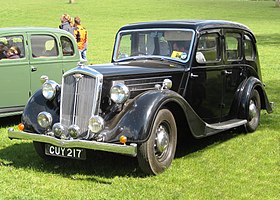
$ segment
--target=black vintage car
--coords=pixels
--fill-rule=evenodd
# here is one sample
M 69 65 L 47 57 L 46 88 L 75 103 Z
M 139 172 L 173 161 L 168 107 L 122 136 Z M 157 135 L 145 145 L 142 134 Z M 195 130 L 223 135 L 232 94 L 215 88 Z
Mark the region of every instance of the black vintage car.
M 137 157 L 141 168 L 147 174 L 159 174 L 169 167 L 174 157 L 178 136 L 190 133 L 196 138 L 201 138 L 237 127 L 244 127 L 245 131 L 252 132 L 257 129 L 260 118 L 260 110 L 265 109 L 268 113 L 272 113 L 272 106 L 267 97 L 261 77 L 261 72 L 256 45 L 256 40 L 251 30 L 242 24 L 226 21 L 200 20 L 162 21 L 132 24 L 123 27 L 117 32 L 111 64 L 86 66 L 82 64 L 64 74 L 61 85 L 48 79 L 39 91 L 30 98 L 22 116 L 22 122 L 19 126 L 20 131 L 9 129 L 8 137 L 12 139 L 29 139 L 33 141 L 37 153 L 44 158 L 49 158 L 53 156 L 82 159 L 86 158 L 87 150 L 98 150 L 123 154 Z

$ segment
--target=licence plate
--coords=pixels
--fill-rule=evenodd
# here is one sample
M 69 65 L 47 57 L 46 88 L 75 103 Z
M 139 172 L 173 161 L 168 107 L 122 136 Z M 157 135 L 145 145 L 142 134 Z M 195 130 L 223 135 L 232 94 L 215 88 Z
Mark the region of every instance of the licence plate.
M 60 157 L 69 158 L 85 160 L 86 158 L 86 153 L 85 149 L 73 148 L 68 148 L 60 147 L 48 144 L 45 144 L 45 154 L 47 155 Z

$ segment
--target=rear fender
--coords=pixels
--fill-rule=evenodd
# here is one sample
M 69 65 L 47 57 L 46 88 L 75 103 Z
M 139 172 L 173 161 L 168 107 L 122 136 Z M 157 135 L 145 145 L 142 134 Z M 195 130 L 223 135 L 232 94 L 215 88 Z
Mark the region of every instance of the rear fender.
M 258 79 L 254 77 L 250 77 L 245 81 L 240 90 L 240 94 L 239 107 L 239 112 L 238 117 L 242 119 L 246 119 L 246 116 L 248 116 L 248 106 L 250 98 L 251 92 L 252 90 L 256 89 L 258 92 L 260 96 L 261 100 L 261 109 L 265 109 L 268 113 L 271 113 L 273 111 L 268 99 L 268 98 L 263 85 L 261 81 Z

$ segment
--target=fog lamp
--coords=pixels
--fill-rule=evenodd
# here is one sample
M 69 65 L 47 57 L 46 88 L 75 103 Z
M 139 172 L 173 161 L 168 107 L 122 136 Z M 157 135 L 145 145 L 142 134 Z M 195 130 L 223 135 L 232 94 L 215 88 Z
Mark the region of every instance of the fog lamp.
M 55 123 L 52 128 L 52 130 L 56 137 L 62 138 L 60 137 L 63 135 L 65 135 L 65 129 L 62 125 L 61 123 Z
M 45 98 L 49 100 L 53 99 L 55 97 L 57 88 L 59 86 L 57 82 L 56 84 L 56 82 L 51 80 L 47 80 L 42 86 L 42 93 Z
M 91 117 L 89 121 L 88 127 L 90 131 L 94 133 L 98 133 L 104 129 L 104 119 L 102 117 L 95 115 Z
M 43 128 L 47 128 L 51 126 L 53 118 L 52 120 L 52 118 L 51 114 L 47 112 L 43 111 L 44 112 L 40 112 L 37 117 L 37 121 L 39 125 Z
M 75 125 L 71 125 L 68 129 L 68 131 L 69 135 L 73 138 L 77 138 L 81 135 L 81 131 L 79 127 L 80 126 Z

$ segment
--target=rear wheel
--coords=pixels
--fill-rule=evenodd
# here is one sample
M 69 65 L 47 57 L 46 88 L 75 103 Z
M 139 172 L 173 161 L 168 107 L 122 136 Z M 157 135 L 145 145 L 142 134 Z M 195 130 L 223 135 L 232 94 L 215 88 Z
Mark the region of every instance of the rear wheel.
M 170 166 L 175 154 L 176 147 L 177 141 L 177 130 L 175 120 L 172 114 L 169 110 L 165 109 L 161 109 L 158 113 L 152 126 L 152 130 L 149 139 L 145 142 L 140 145 L 138 149 L 138 156 L 137 156 L 140 168 L 146 173 L 150 175 L 155 175 L 160 173 Z
M 247 132 L 254 132 L 257 128 L 259 124 L 260 118 L 260 112 L 261 106 L 260 97 L 258 91 L 254 89 L 251 93 L 250 99 L 248 104 L 248 108 L 247 123 L 245 124 L 245 128 Z

